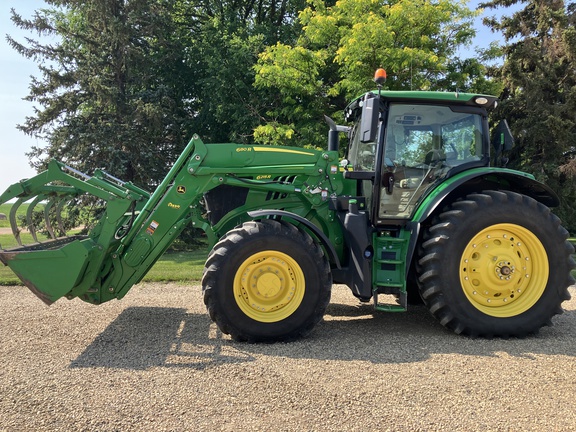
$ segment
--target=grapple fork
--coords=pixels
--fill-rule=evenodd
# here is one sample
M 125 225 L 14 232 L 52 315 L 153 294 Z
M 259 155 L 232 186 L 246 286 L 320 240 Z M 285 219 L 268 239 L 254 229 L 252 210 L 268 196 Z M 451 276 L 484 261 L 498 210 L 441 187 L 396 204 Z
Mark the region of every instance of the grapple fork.
M 100 170 L 89 176 L 53 159 L 45 171 L 32 178 L 12 185 L 0 198 L 1 203 L 16 199 L 11 208 L 9 219 L 12 232 L 18 246 L 0 250 L 0 261 L 11 268 L 30 289 L 48 305 L 64 295 L 71 295 L 75 287 L 81 284 L 87 292 L 100 274 L 99 269 L 107 254 L 120 239 L 117 233 L 133 221 L 136 211 L 151 197 L 149 193 L 129 183 L 124 182 Z M 99 203 L 99 220 L 94 220 L 93 226 L 84 226 L 82 233 L 65 226 L 63 213 L 79 205 L 84 199 Z M 25 230 L 19 227 L 18 210 L 25 203 L 29 203 L 25 215 Z M 26 230 L 30 235 L 33 243 L 25 244 L 22 234 Z M 44 232 L 45 239 L 41 238 L 40 230 Z

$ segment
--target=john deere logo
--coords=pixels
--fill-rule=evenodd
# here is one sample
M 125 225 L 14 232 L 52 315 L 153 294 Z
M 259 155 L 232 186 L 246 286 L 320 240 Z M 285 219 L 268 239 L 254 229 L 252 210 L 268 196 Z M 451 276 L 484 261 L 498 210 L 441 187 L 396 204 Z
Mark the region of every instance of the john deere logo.
M 181 185 L 177 186 L 177 193 L 182 194 L 184 194 L 186 191 L 186 187 Z

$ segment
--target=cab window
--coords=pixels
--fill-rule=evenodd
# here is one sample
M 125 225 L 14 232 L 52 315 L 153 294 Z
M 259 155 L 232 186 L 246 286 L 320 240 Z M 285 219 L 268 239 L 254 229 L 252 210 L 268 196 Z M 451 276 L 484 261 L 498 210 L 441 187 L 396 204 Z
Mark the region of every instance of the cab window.
M 419 199 L 436 181 L 447 176 L 451 169 L 462 164 L 482 160 L 482 117 L 478 114 L 467 112 L 456 112 L 445 106 L 400 104 L 391 104 L 386 127 L 385 145 L 382 172 L 393 176 L 394 180 L 393 188 L 381 189 L 378 217 L 382 219 L 389 218 L 410 218 Z

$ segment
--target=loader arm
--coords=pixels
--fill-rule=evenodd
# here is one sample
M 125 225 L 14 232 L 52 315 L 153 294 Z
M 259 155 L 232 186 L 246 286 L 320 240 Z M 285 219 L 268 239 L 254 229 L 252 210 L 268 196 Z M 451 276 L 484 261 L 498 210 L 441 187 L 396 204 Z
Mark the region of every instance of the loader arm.
M 11 268 L 32 291 L 48 304 L 64 296 L 70 299 L 77 297 L 96 305 L 115 298 L 122 298 L 134 284 L 139 282 L 179 235 L 186 226 L 191 225 L 204 231 L 211 246 L 232 227 L 252 218 L 248 212 L 264 209 L 287 210 L 314 223 L 337 245 L 342 237 L 339 221 L 329 217 L 328 201 L 330 197 L 343 193 L 342 177 L 337 166 L 338 153 L 296 148 L 267 146 L 244 146 L 236 144 L 205 144 L 195 135 L 153 194 L 99 171 L 90 177 L 56 161 L 51 161 L 47 170 L 30 179 L 12 185 L 0 198 L 0 203 L 16 198 L 11 218 L 12 230 L 19 241 L 20 232 L 15 215 L 16 209 L 25 202 L 31 202 L 30 207 L 44 205 L 44 219 L 48 228 L 52 219 L 58 221 L 67 203 L 75 203 L 87 198 L 99 201 L 102 209 L 98 222 L 84 235 L 63 235 L 60 222 L 56 222 L 58 236 L 50 229 L 51 239 L 39 242 L 31 222 L 34 209 L 29 207 L 27 221 L 36 243 L 0 250 L 0 260 Z

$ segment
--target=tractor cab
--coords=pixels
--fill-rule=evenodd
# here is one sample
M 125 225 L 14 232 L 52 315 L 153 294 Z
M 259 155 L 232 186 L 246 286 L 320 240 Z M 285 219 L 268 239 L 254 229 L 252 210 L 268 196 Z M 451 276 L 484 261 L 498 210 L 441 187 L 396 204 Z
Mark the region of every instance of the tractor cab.
M 434 186 L 451 176 L 470 168 L 489 166 L 489 139 L 487 115 L 487 108 L 493 106 L 496 98 L 491 96 L 452 93 L 422 92 L 377 91 L 367 93 L 350 104 L 346 112 L 347 120 L 355 122 L 351 131 L 347 157 L 348 167 L 347 178 L 358 179 L 358 193 L 366 198 L 374 224 L 386 224 L 411 218 L 419 203 Z

